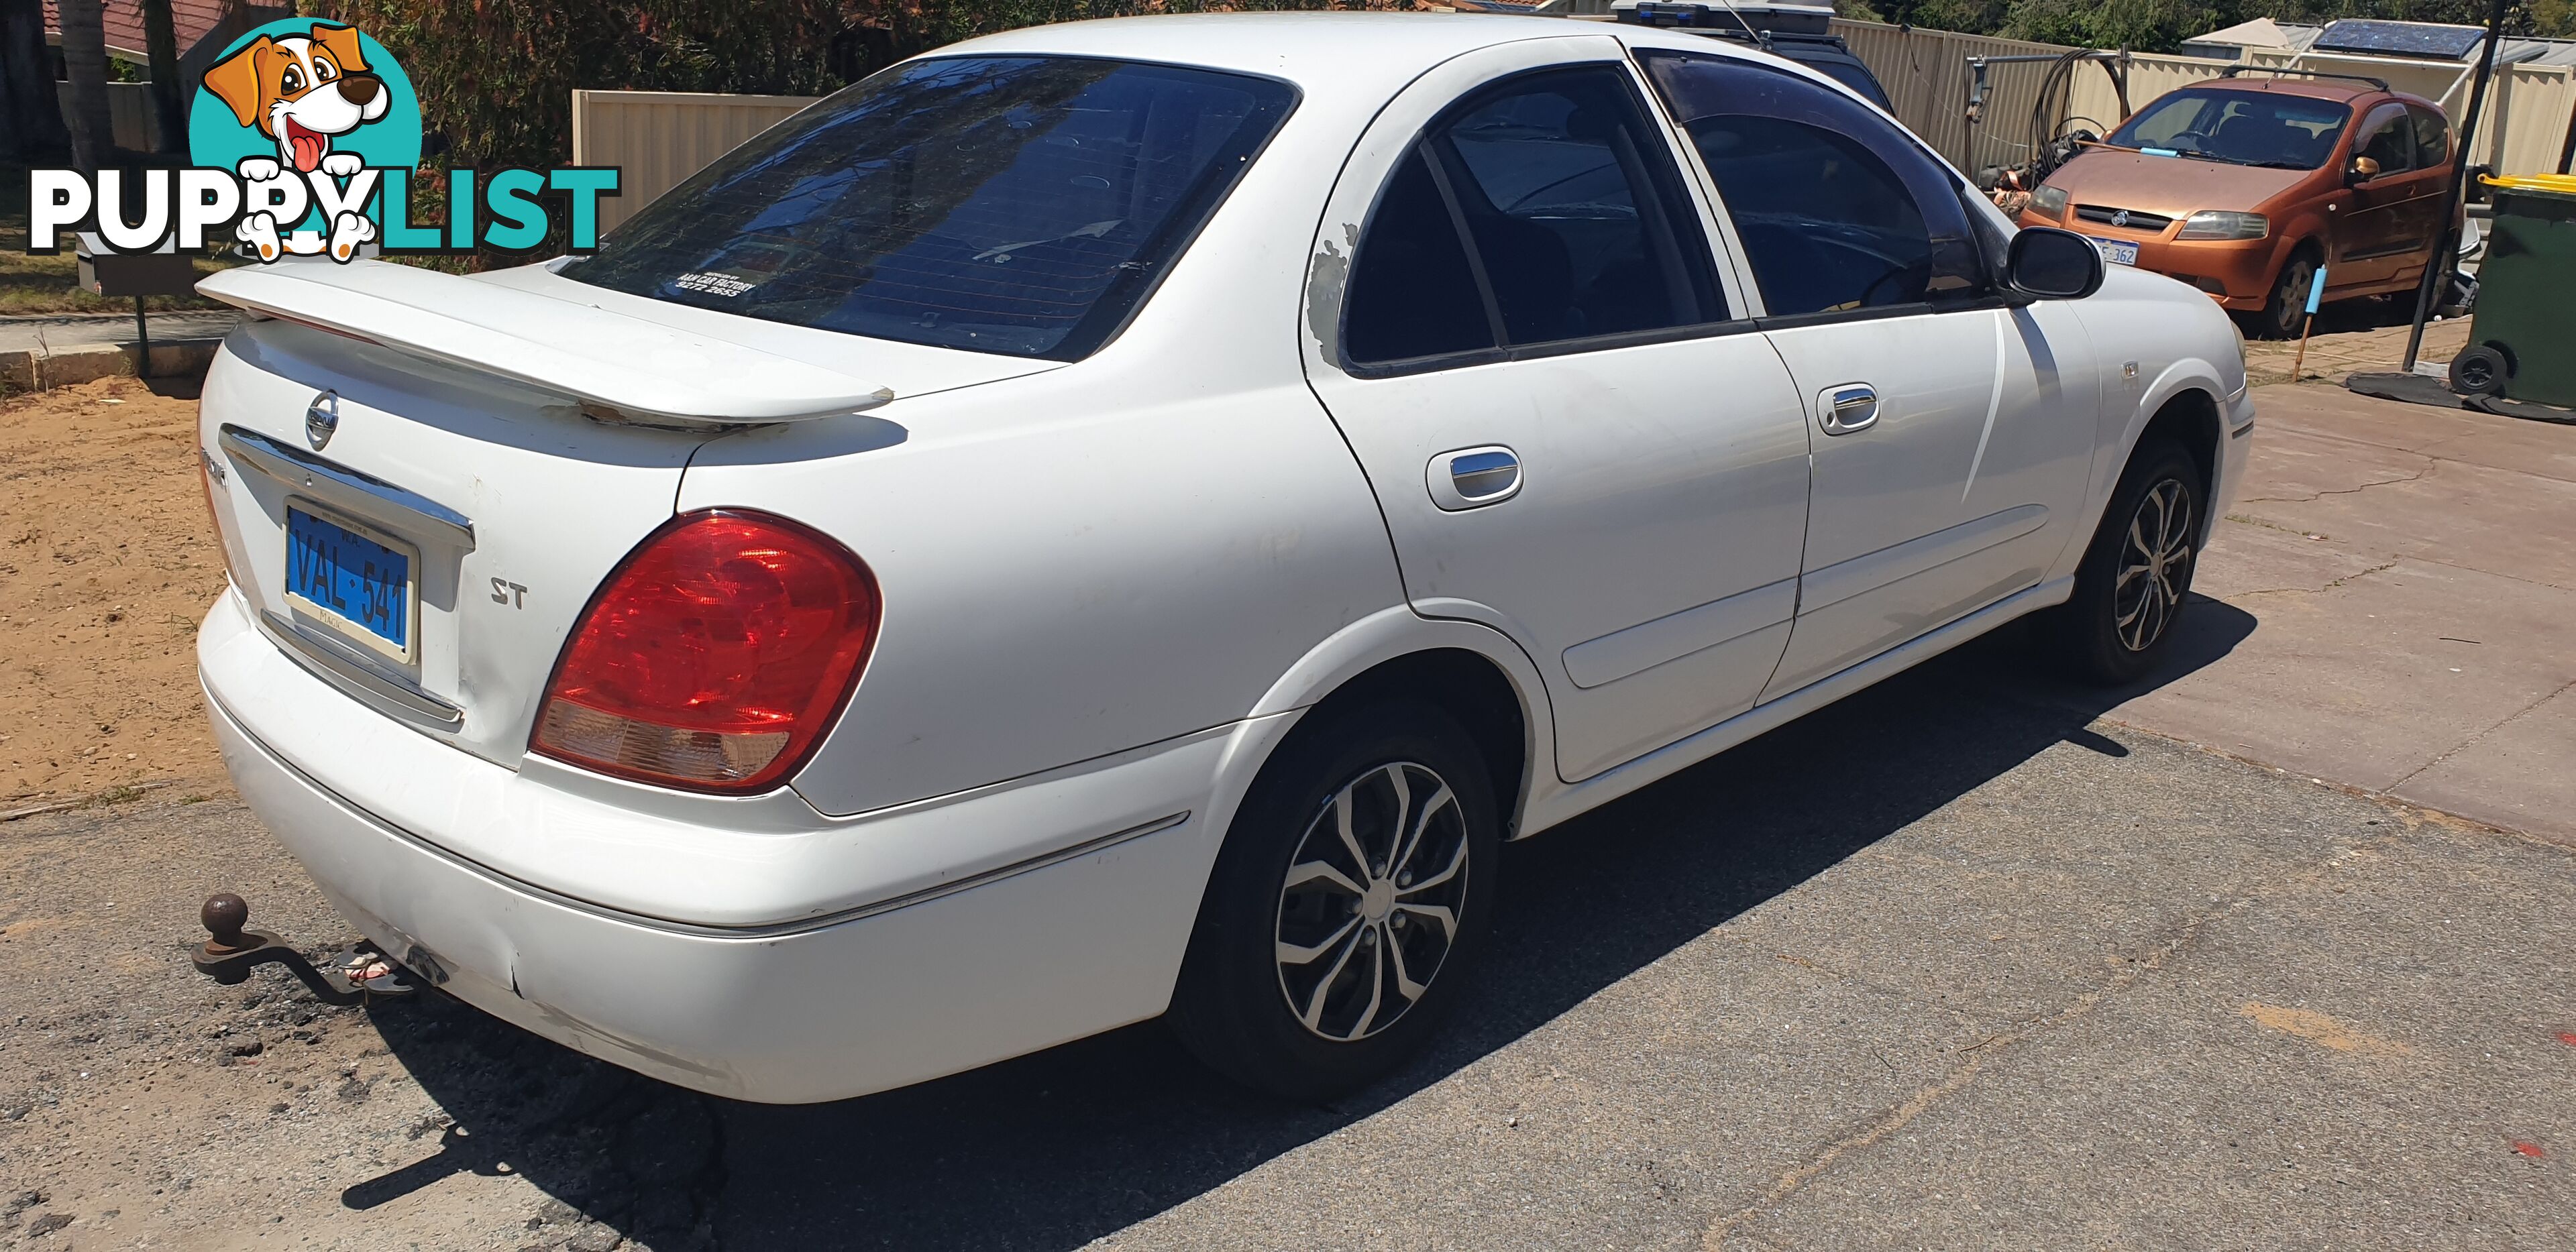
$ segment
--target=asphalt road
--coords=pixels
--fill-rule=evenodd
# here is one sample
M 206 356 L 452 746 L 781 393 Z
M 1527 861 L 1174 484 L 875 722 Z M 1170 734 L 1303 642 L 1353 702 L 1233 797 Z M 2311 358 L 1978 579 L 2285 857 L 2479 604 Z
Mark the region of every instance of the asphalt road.
M 179 958 L 195 901 L 217 886 L 242 887 L 268 922 L 316 947 L 346 934 L 256 823 L 234 804 L 157 798 L 0 827 L 0 1246 L 354 1247 L 953 1248 L 2086 1247 L 2569 1248 L 2576 1234 L 2576 849 L 2468 826 L 2093 720 L 2103 706 L 2030 675 L 2011 631 L 1509 851 L 1502 939 L 1446 1045 L 1379 1091 L 1337 1108 L 1286 1107 L 1239 1094 L 1200 1072 L 1151 1024 L 924 1086 L 830 1106 L 779 1109 L 716 1102 L 622 1074 L 448 1004 L 316 1014 L 281 978 L 227 991 L 193 978 Z M 2244 628 L 2216 604 L 2199 621 L 2201 656 L 2221 652 Z

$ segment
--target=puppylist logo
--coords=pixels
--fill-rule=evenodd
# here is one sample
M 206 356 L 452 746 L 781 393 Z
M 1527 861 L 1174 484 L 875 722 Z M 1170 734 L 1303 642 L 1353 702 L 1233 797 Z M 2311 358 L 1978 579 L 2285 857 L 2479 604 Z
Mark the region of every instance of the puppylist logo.
M 570 251 L 583 254 L 597 248 L 597 198 L 618 193 L 619 171 L 612 167 L 448 171 L 448 221 L 422 225 L 413 219 L 412 179 L 421 155 L 423 124 L 412 81 L 382 44 L 354 27 L 312 19 L 288 19 L 263 25 L 238 37 L 204 75 L 189 112 L 190 168 L 102 171 L 88 177 L 72 169 L 30 171 L 29 252 L 59 253 L 72 233 L 86 234 L 94 250 L 131 253 L 202 249 L 209 240 L 233 240 L 260 262 L 321 255 L 345 264 L 370 244 L 383 252 L 414 254 L 465 253 L 480 245 L 505 251 L 531 251 L 544 246 L 558 219 Z

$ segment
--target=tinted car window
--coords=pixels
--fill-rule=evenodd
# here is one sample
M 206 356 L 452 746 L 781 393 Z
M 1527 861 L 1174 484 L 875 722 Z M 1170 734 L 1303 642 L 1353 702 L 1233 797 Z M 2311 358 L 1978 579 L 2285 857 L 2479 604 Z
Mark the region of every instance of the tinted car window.
M 868 78 L 744 144 L 637 214 L 566 276 L 606 288 L 758 318 L 922 344 L 1055 359 L 1076 359 L 1106 341 L 1170 264 L 1294 103 L 1290 87 L 1250 76 L 1094 59 L 1043 57 L 959 57 L 913 62 Z
M 1681 198 L 1667 149 L 1654 142 L 1619 71 L 1583 69 L 1537 75 L 1473 103 L 1438 129 L 1432 151 L 1454 161 L 1451 186 L 1487 274 L 1511 344 L 1519 345 L 1664 328 L 1720 319 L 1708 274 L 1707 248 L 1694 220 L 1688 224 L 1686 248 L 1674 247 L 1671 205 Z
M 1642 51 L 1651 79 L 1683 124 L 1717 184 L 1772 316 L 1838 312 L 1956 297 L 1984 290 L 1983 264 L 1953 180 L 1888 121 L 1848 98 L 1790 74 L 1728 59 Z
M 2161 150 L 2187 157 L 2237 164 L 2300 169 L 2317 169 L 2330 159 L 2351 115 L 2349 107 L 2332 101 L 2262 92 L 2211 88 L 2186 88 L 2158 98 L 2114 131 L 2107 142 L 2116 146 Z
M 1806 57 L 1793 54 L 1791 58 L 1851 89 L 1883 109 L 1892 110 L 1892 106 L 1878 81 L 1862 63 L 1835 57 Z
M 2423 168 L 2443 163 L 2450 158 L 2450 136 L 2447 119 L 2437 112 L 2410 106 L 2409 111 L 2414 131 L 2417 167 Z
M 1453 219 L 1419 147 L 1398 168 L 1369 219 L 1353 268 L 1344 327 L 1344 352 L 1355 362 L 1381 363 L 1470 351 L 1496 346 L 1485 305 Z
M 1705 242 L 1669 155 L 1620 71 L 1605 66 L 1525 75 L 1470 97 L 1435 121 L 1395 170 L 1360 237 L 1345 314 L 1343 351 L 1355 364 L 1376 364 L 1497 347 L 1521 347 L 1694 325 L 1726 318 Z
M 2382 175 L 2414 169 L 2413 127 L 2403 106 L 2388 106 L 2367 118 L 2353 151 L 2354 158 L 2367 157 L 2377 162 Z

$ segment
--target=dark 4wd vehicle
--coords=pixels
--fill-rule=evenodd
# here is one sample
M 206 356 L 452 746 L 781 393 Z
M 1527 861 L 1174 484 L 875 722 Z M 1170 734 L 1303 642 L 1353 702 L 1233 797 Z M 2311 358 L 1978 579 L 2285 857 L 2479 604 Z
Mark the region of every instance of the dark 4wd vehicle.
M 1874 73 L 1829 29 L 1834 10 L 1827 4 L 1765 3 L 1728 4 L 1720 0 L 1615 0 L 1612 9 L 1618 22 L 1689 30 L 1759 48 L 1812 69 L 1846 86 L 1880 108 L 1892 112 L 1890 99 Z

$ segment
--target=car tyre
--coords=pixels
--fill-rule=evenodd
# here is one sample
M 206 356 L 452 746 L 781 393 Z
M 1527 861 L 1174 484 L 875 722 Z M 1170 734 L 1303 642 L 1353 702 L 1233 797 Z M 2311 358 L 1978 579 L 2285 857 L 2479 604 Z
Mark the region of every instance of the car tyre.
M 1169 1021 L 1184 1045 L 1211 1068 L 1247 1086 L 1296 1101 L 1323 1101 L 1362 1088 L 1406 1062 L 1438 1030 L 1483 944 L 1493 905 L 1501 818 L 1488 772 L 1472 738 L 1448 713 L 1408 699 L 1329 711 L 1297 728 L 1256 778 L 1219 854 L 1175 993 Z
M 2077 570 L 2074 592 L 2048 623 L 2068 669 L 2079 679 L 2112 686 L 2130 683 L 2148 672 L 2167 652 L 2188 598 L 2196 565 L 2206 499 L 2200 467 L 2182 447 L 2167 438 L 2142 443 L 2130 459 Z
M 2315 257 L 2302 248 L 2285 261 L 2275 279 L 2271 293 L 2257 321 L 2257 328 L 2261 337 L 2278 340 L 2292 339 L 2298 336 L 2305 313 L 2306 301 L 2316 268 Z

